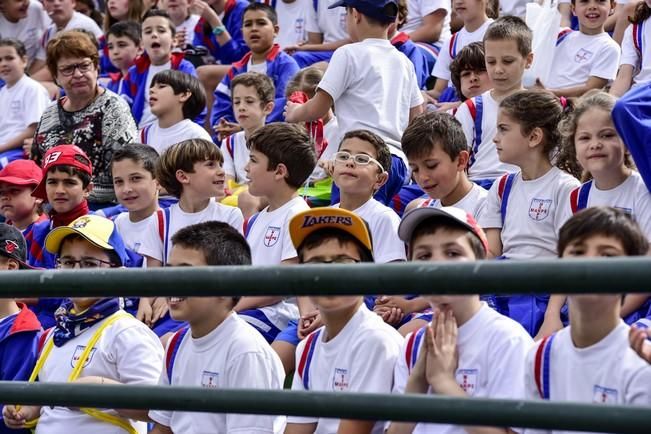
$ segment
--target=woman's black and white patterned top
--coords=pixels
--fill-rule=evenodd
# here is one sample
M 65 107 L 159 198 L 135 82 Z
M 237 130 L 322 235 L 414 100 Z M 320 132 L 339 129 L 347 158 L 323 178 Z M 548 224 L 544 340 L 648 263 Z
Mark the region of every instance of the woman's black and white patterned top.
M 68 112 L 62 109 L 65 96 L 47 109 L 42 116 L 36 131 L 32 148 L 32 156 L 40 164 L 43 156 L 49 148 L 64 144 L 73 144 L 85 151 L 92 163 L 94 187 L 89 198 L 90 202 L 103 203 L 115 201 L 111 171 L 111 162 L 114 150 L 135 141 L 137 137 L 137 127 L 126 102 L 115 93 L 106 90 L 85 108 L 75 112 Z

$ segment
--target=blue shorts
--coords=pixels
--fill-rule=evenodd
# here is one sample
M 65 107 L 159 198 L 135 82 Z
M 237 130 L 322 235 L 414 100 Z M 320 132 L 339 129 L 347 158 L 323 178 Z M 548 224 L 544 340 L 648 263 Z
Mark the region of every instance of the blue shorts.
M 297 333 L 298 331 L 298 320 L 290 320 L 287 327 L 277 334 L 275 340 L 278 341 L 288 342 L 294 346 L 298 345 L 301 339 L 299 338 Z
M 12 149 L 4 152 L 0 152 L 0 169 L 4 168 L 7 165 L 13 161 L 14 161 L 26 158 L 24 152 L 22 148 Z
M 331 58 L 334 51 L 298 51 L 292 56 L 297 63 L 301 69 L 322 61 L 329 62 L 330 58 Z
M 273 342 L 281 331 L 280 329 L 273 324 L 261 310 L 257 309 L 252 309 L 239 312 L 239 316 L 259 332 L 269 344 Z

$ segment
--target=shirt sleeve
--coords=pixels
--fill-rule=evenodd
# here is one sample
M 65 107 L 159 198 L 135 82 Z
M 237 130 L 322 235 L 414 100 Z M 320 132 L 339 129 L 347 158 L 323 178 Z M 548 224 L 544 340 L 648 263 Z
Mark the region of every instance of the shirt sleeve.
M 456 112 L 455 117 L 461 124 L 463 130 L 467 140 L 467 146 L 469 151 L 473 148 L 474 134 L 474 121 L 468 107 L 466 103 L 462 103 L 458 108 Z
M 408 380 L 409 373 L 405 357 L 407 344 L 409 339 L 412 335 L 410 332 L 405 338 L 400 348 L 399 356 L 397 358 L 394 369 L 394 379 L 393 384 L 392 393 L 399 394 L 403 394 L 406 388 L 406 384 Z
M 256 352 L 249 352 L 229 360 L 227 371 L 227 377 L 230 381 L 227 387 L 232 388 L 271 390 L 278 390 L 282 388 L 283 380 L 279 374 L 281 368 L 276 369 L 271 365 L 275 362 L 267 355 Z M 274 424 L 280 416 L 268 415 L 256 415 L 236 414 L 228 413 L 226 417 L 227 433 L 274 434 Z
M 635 218 L 637 222 L 647 237 L 647 238 L 651 239 L 651 196 L 644 186 L 643 184 L 639 190 L 640 192 L 637 196 L 637 200 L 635 206 Z
M 230 213 L 228 217 L 228 224 L 235 228 L 241 235 L 243 232 L 243 226 L 244 220 L 243 215 L 240 209 L 235 207 L 231 207 Z
M 536 386 L 534 374 L 534 361 L 536 352 L 540 344 L 540 340 L 530 348 L 525 359 L 524 372 L 524 400 L 539 401 L 541 398 Z M 551 431 L 528 428 L 512 428 L 517 432 L 523 434 L 551 434 Z
M 294 258 L 298 256 L 297 252 L 292 243 L 289 231 L 289 223 L 288 223 L 292 216 L 289 214 L 287 220 L 282 229 L 283 230 L 281 258 L 281 261 L 283 261 Z
M 634 374 L 629 382 L 629 386 L 626 391 L 625 402 L 629 405 L 637 405 L 647 407 L 651 406 L 651 391 L 648 386 L 651 382 L 651 365 L 646 365 L 639 370 Z
M 597 56 L 591 67 L 590 76 L 598 77 L 609 80 L 615 80 L 620 59 L 620 49 L 618 45 L 614 44 L 604 44 L 604 48 Z
M 171 422 L 172 416 L 174 412 L 171 410 L 150 410 L 148 414 L 151 419 L 157 423 L 164 426 L 169 427 L 171 426 Z M 168 379 L 166 366 L 164 364 L 159 377 L 158 386 L 170 386 L 170 380 Z M 167 344 L 165 348 L 165 355 L 169 349 L 170 339 Z
M 25 96 L 26 97 L 25 102 L 29 102 L 29 109 L 25 111 L 25 124 L 30 125 L 38 123 L 46 109 L 49 106 L 50 102 L 49 96 L 46 89 L 42 85 L 34 83 L 34 85 Z
M 287 416 L 287 423 L 303 424 L 316 423 L 318 422 L 318 417 Z M 297 369 L 292 380 L 291 391 L 305 391 L 305 389 L 300 376 Z M 295 355 L 295 366 L 299 366 L 300 361 L 302 353 L 305 349 L 306 340 L 302 340 L 297 347 Z
M 221 153 L 223 157 L 223 169 L 226 176 L 230 176 L 234 179 L 237 178 L 233 159 L 231 153 L 228 149 L 227 143 L 228 139 L 223 139 L 220 146 Z
M 497 399 L 523 399 L 525 395 L 525 363 L 528 351 L 533 343 L 532 339 L 522 330 L 521 334 L 511 333 L 511 336 L 497 335 L 500 337 L 500 341 L 486 347 L 490 354 L 489 360 L 491 361 L 488 371 L 488 396 Z
M 374 229 L 374 234 L 377 238 L 374 248 L 374 257 L 376 263 L 387 263 L 393 261 L 406 260 L 405 246 L 398 236 L 398 227 L 400 223 L 398 215 L 392 216 L 386 213 Z M 392 213 L 394 211 L 388 211 Z
M 620 65 L 631 65 L 635 67 L 639 64 L 640 58 L 639 54 L 633 43 L 632 25 L 629 25 L 626 29 L 623 38 L 621 46 L 622 46 L 622 51 L 620 61 Z
M 493 184 L 487 195 L 484 211 L 480 217 L 478 222 L 481 227 L 486 229 L 491 228 L 502 228 L 503 224 L 501 214 L 501 201 L 498 195 L 499 181 L 499 177 Z
M 450 8 L 450 3 L 445 0 L 421 0 L 420 16 L 424 17 L 430 14 L 439 10 L 444 10 L 449 14 Z
M 559 186 L 556 196 L 556 208 L 554 218 L 554 226 L 557 235 L 560 231 L 560 229 L 563 225 L 571 216 L 571 210 L 569 208 L 569 198 L 572 191 L 581 185 L 577 179 L 572 177 L 567 177 L 565 182 Z M 568 210 L 570 214 L 568 215 Z
M 373 332 L 369 332 L 367 337 L 360 342 L 364 342 L 353 351 L 358 355 L 352 359 L 348 392 L 374 393 L 391 393 L 393 386 L 393 377 L 394 369 L 400 350 L 400 345 L 390 337 L 385 335 L 384 330 L 374 330 Z
M 319 28 L 316 9 L 314 7 L 310 7 L 308 11 L 307 19 L 306 24 L 306 28 L 307 32 L 312 33 L 323 33 L 323 31 Z
M 415 69 L 413 63 L 409 62 L 409 67 L 411 72 L 410 76 L 411 88 L 411 92 L 410 109 L 416 107 L 421 106 L 424 102 L 424 98 L 421 92 L 420 88 L 418 84 L 418 80 Z
M 132 318 L 133 325 L 117 333 L 112 346 L 114 357 L 113 361 L 116 365 L 120 383 L 125 384 L 154 385 L 160 382 L 163 365 L 163 349 L 161 343 L 154 333 L 141 323 Z
M 343 46 L 338 49 L 334 52 L 327 69 L 321 81 L 318 86 L 318 88 L 328 93 L 335 102 L 337 101 L 349 86 L 350 72 L 348 69 L 348 65 L 350 64 L 347 47 Z
M 449 49 L 451 41 L 448 37 L 444 42 L 440 51 L 434 67 L 431 74 L 434 77 L 449 81 L 451 80 L 450 63 L 451 65 L 452 60 L 449 53 Z M 456 38 L 460 37 L 457 34 Z
M 157 218 L 151 219 L 144 232 L 142 238 L 139 254 L 153 258 L 159 261 L 163 262 L 163 242 L 160 237 Z

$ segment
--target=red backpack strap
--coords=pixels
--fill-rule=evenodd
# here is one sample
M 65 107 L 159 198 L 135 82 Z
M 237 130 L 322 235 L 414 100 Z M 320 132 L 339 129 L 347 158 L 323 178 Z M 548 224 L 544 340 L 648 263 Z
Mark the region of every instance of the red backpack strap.
M 226 149 L 231 157 L 232 160 L 234 161 L 234 133 L 226 138 Z
M 572 29 L 568 29 L 565 29 L 559 32 L 557 37 L 556 46 L 557 46 L 563 42 L 572 32 Z
M 50 336 L 54 329 L 54 327 L 51 327 L 43 332 L 39 337 L 38 343 L 37 346 L 37 354 L 40 355 L 42 351 L 49 336 Z
M 160 240 L 164 243 L 165 241 L 165 220 L 164 216 L 163 211 L 162 209 L 158 209 L 157 211 L 158 231 Z
M 508 174 L 506 174 L 501 177 L 500 178 L 498 182 L 498 197 L 501 201 L 503 198 L 507 180 L 508 176 Z
M 166 352 L 165 364 L 166 372 L 168 377 L 168 381 L 171 385 L 172 379 L 173 367 L 176 356 L 181 343 L 183 339 L 189 328 L 185 327 L 174 333 L 174 334 L 170 340 L 170 342 Z
M 477 116 L 477 110 L 474 102 L 472 98 L 470 98 L 466 100 L 465 103 L 467 106 L 470 113 L 472 119 L 473 119 L 474 122 Z
M 405 355 L 405 359 L 408 370 L 410 373 L 417 361 L 419 352 L 422 342 L 427 326 L 425 326 L 412 333 L 407 343 Z
M 570 196 L 570 203 L 572 214 L 574 214 L 579 211 L 578 210 L 578 197 L 580 189 L 580 187 L 578 187 L 571 191 Z
M 245 238 L 247 238 L 250 231 L 257 218 L 259 215 L 259 213 L 256 213 L 244 221 L 243 226 L 243 233 Z
M 322 329 L 318 329 L 308 336 L 302 353 L 299 360 L 299 364 L 296 373 L 300 378 L 305 390 L 309 390 L 309 374 L 313 355 Z
M 456 32 L 451 35 L 449 46 L 449 54 L 451 59 L 454 60 L 456 57 L 457 53 L 458 33 L 459 32 Z
M 536 386 L 541 398 L 546 400 L 550 400 L 550 377 L 551 353 L 552 343 L 556 334 L 555 333 L 544 338 L 540 343 L 536 351 L 534 362 L 534 375 Z

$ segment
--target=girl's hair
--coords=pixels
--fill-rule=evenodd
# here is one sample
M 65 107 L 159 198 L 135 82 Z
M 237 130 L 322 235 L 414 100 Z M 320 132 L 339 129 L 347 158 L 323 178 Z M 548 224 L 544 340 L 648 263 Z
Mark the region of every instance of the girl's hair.
M 521 131 L 523 135 L 528 135 L 536 128 L 540 128 L 543 133 L 543 137 L 542 150 L 544 154 L 550 155 L 552 151 L 560 145 L 561 139 L 561 135 L 558 126 L 564 115 L 564 107 L 556 96 L 550 92 L 545 90 L 523 90 L 515 93 L 504 99 L 500 105 L 500 109 L 504 110 L 510 117 L 520 124 Z
M 11 38 L 2 38 L 0 41 L 0 47 L 13 47 L 15 50 L 17 55 L 21 58 L 27 57 L 26 49 L 24 43 L 17 39 Z
M 635 9 L 634 14 L 632 18 L 629 17 L 629 20 L 631 23 L 638 24 L 642 22 L 651 17 L 651 8 L 647 5 L 645 1 L 643 1 L 638 3 Z
M 297 72 L 289 82 L 286 87 L 285 94 L 287 98 L 293 93 L 297 91 L 302 91 L 310 98 L 314 97 L 317 88 L 323 76 L 323 72 L 321 69 L 314 67 L 308 67 Z
M 487 16 L 492 19 L 497 19 L 499 16 L 499 0 L 487 0 L 486 5 L 485 11 Z
M 92 0 L 76 0 L 77 3 L 81 3 L 85 5 L 89 10 L 90 14 L 89 15 L 90 18 L 97 23 L 97 25 L 101 27 L 104 19 L 102 13 L 98 10 L 97 10 L 95 2 Z
M 616 98 L 605 92 L 597 90 L 591 90 L 579 99 L 573 111 L 560 124 L 560 130 L 562 137 L 562 146 L 558 157 L 557 166 L 580 179 L 584 182 L 591 179 L 591 175 L 581 167 L 576 157 L 575 138 L 577 125 L 580 118 L 588 111 L 593 108 L 602 110 L 610 114 L 616 102 Z M 626 151 L 624 164 L 628 167 L 633 168 L 634 164 L 628 151 Z
M 133 21 L 141 23 L 142 21 L 142 17 L 146 11 L 143 0 L 129 0 L 128 5 L 127 17 L 126 17 L 125 21 Z M 108 31 L 112 25 L 119 21 L 119 20 L 111 16 L 107 9 L 107 11 L 104 17 L 104 33 L 108 32 Z

